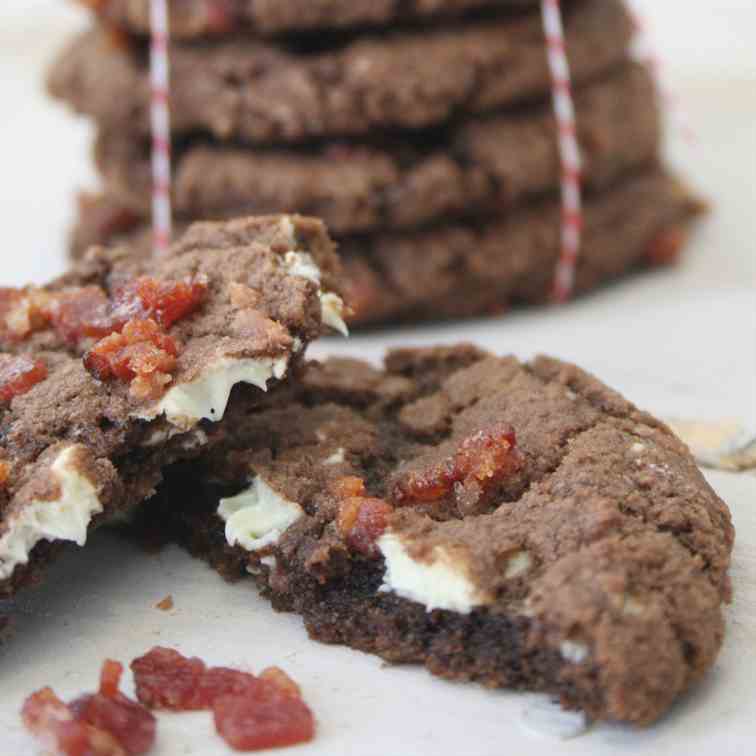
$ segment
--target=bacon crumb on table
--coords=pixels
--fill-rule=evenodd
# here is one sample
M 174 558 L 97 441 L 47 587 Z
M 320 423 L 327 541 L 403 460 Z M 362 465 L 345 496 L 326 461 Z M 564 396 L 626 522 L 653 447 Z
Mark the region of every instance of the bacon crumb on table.
M 315 736 L 315 721 L 312 712 L 302 699 L 299 686 L 281 670 L 274 667 L 266 670 L 259 676 L 233 669 L 221 667 L 208 668 L 200 659 L 185 657 L 173 649 L 156 647 L 144 656 L 134 660 L 131 664 L 139 700 L 148 707 L 175 711 L 205 709 L 212 710 L 217 731 L 232 748 L 243 752 L 283 746 L 309 741 Z
M 174 607 L 174 601 L 172 595 L 168 595 L 166 596 L 154 606 L 162 611 L 171 611 Z
M 117 662 L 108 659 L 102 666 L 99 692 L 83 695 L 69 704 L 63 703 L 48 686 L 26 698 L 21 713 L 24 724 L 46 749 L 64 756 L 140 756 L 152 750 L 156 737 L 156 721 L 154 715 L 139 703 L 124 696 L 119 689 L 123 666 Z

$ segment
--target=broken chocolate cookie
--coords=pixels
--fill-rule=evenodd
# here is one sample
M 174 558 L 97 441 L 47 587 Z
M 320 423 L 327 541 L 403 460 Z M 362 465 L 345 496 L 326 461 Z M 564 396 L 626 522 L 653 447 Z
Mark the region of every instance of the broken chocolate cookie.
M 376 653 L 390 661 L 424 663 L 432 673 L 451 679 L 547 692 L 594 718 L 650 724 L 713 665 L 725 634 L 722 604 L 731 597 L 728 570 L 734 534 L 729 511 L 705 481 L 686 447 L 662 424 L 577 367 L 544 356 L 524 364 L 511 357 L 498 358 L 469 346 L 393 352 L 383 371 L 346 359 L 310 364 L 299 378 L 247 410 L 237 403 L 226 424 L 227 439 L 203 458 L 202 465 L 176 475 L 163 489 L 164 506 L 150 510 L 165 519 L 161 526 L 231 579 L 251 574 L 276 608 L 301 613 L 311 637 Z M 190 503 L 178 510 L 170 505 L 177 497 Z
M 321 222 L 295 216 L 277 216 L 214 224 L 196 224 L 162 258 L 137 260 L 122 251 L 93 249 L 71 271 L 47 286 L 0 290 L 0 591 L 7 595 L 35 580 L 46 562 L 68 541 L 83 545 L 91 528 L 152 495 L 166 464 L 194 456 L 217 437 L 233 389 L 254 403 L 268 388 L 284 378 L 310 342 L 328 325 L 342 329 L 341 300 L 336 290 L 337 259 Z

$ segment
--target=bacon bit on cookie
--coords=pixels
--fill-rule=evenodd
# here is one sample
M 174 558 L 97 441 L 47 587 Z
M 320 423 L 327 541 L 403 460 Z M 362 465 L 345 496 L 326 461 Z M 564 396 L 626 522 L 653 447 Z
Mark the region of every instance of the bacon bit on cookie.
M 515 433 L 510 426 L 500 423 L 487 429 L 479 431 L 464 439 L 458 446 L 454 455 L 433 465 L 425 471 L 411 471 L 394 483 L 391 498 L 400 506 L 438 501 L 455 492 L 459 484 L 463 489 L 476 488 L 483 494 L 519 470 L 523 464 L 523 458 L 516 446 Z
M 31 287 L 24 289 L 0 288 L 0 337 L 15 341 L 26 339 L 34 332 L 51 326 L 67 344 L 75 348 L 84 339 L 100 339 L 121 331 L 132 320 L 154 320 L 166 331 L 178 321 L 197 310 L 205 299 L 207 291 L 207 279 L 203 275 L 177 282 L 163 282 L 145 275 L 116 291 L 111 299 L 100 286 L 88 286 L 69 289 L 53 293 Z
M 332 492 L 336 497 L 344 499 L 352 497 L 365 497 L 366 491 L 364 482 L 361 478 L 354 476 L 344 476 L 331 483 L 330 488 Z
M 22 719 L 27 729 L 47 748 L 65 756 L 137 756 L 148 753 L 154 744 L 156 736 L 156 720 L 150 712 L 138 703 L 125 696 L 118 690 L 123 667 L 120 663 L 108 660 L 103 665 L 99 692 L 81 697 L 69 704 L 62 702 L 48 686 L 28 697 L 22 708 Z
M 117 312 L 122 301 L 128 311 L 135 294 L 143 309 L 142 316 L 155 319 L 162 328 L 168 330 L 177 322 L 194 312 L 200 307 L 206 297 L 208 285 L 206 276 L 201 276 L 177 282 L 164 282 L 145 276 L 140 278 L 115 296 Z
M 7 483 L 10 477 L 11 470 L 11 466 L 9 462 L 0 459 L 0 488 L 4 487 Z
M 49 321 L 49 315 L 46 309 L 49 302 L 50 295 L 33 287 L 22 289 L 0 287 L 0 337 L 13 341 L 21 341 L 36 331 L 47 326 Z
M 207 280 L 202 276 L 178 282 L 162 282 L 144 275 L 116 291 L 110 300 L 101 288 L 93 286 L 65 291 L 53 296 L 50 306 L 50 318 L 56 330 L 69 344 L 76 345 L 84 338 L 102 338 L 122 331 L 127 324 L 135 320 L 154 320 L 166 331 L 178 321 L 198 309 L 205 297 L 207 289 Z
M 25 356 L 17 356 L 5 354 L 0 354 L 0 404 L 7 404 L 14 398 L 26 393 L 46 378 L 48 373 L 46 365 L 40 360 L 34 360 Z
M 664 266 L 673 265 L 679 262 L 681 254 L 686 242 L 687 234 L 683 228 L 673 227 L 663 231 L 656 236 L 648 246 L 646 253 L 646 258 L 649 263 L 654 266 Z
M 149 707 L 177 710 L 211 709 L 214 715 L 217 732 L 234 748 L 242 752 L 306 742 L 314 737 L 315 724 L 313 714 L 302 699 L 298 685 L 279 668 L 270 668 L 258 676 L 224 667 L 207 668 L 200 659 L 184 657 L 173 649 L 156 647 L 143 657 L 134 660 L 131 664 L 139 700 Z
M 133 397 L 140 400 L 157 398 L 162 395 L 166 385 L 172 380 L 170 373 L 176 368 L 176 359 L 179 353 L 179 346 L 176 341 L 162 331 L 154 320 L 132 320 L 125 325 L 121 333 L 114 333 L 101 340 L 88 351 L 84 358 L 84 366 L 96 378 L 101 381 L 119 380 L 131 383 L 130 392 Z
M 389 518 L 393 511 L 392 507 L 382 499 L 358 496 L 351 496 L 341 502 L 337 519 L 337 525 L 340 533 L 350 547 L 365 556 L 373 558 L 379 556 L 379 551 L 375 543 L 385 531 Z
M 115 330 L 120 330 L 114 322 L 111 313 L 110 302 L 105 291 L 97 286 L 89 286 L 60 292 L 52 297 L 47 309 L 52 326 L 64 341 L 74 347 L 84 338 L 101 338 L 110 334 Z

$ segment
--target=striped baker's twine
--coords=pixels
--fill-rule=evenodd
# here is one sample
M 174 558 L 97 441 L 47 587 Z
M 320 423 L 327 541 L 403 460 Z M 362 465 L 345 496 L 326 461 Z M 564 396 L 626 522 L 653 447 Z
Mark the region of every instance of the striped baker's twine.
M 153 177 L 152 198 L 152 213 L 154 248 L 155 254 L 163 254 L 169 249 L 172 232 L 171 184 L 171 157 L 170 102 L 170 74 L 168 48 L 169 36 L 169 27 L 167 7 L 167 0 L 151 0 L 150 14 L 151 30 L 150 74 L 151 100 L 150 112 L 152 136 L 152 173 Z
M 576 269 L 581 245 L 582 225 L 581 174 L 582 164 L 577 136 L 575 112 L 560 4 L 559 0 L 542 0 L 542 14 L 546 40 L 548 62 L 551 74 L 553 102 L 558 131 L 558 141 L 561 164 L 561 186 L 562 202 L 561 225 L 561 250 L 556 272 L 553 295 L 556 302 L 566 302 L 574 290 Z

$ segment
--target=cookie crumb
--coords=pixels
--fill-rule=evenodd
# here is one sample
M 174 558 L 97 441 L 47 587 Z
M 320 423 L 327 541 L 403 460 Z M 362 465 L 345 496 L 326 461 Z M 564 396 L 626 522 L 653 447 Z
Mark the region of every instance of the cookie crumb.
M 171 611 L 174 607 L 174 601 L 172 595 L 169 594 L 156 604 L 154 607 L 162 611 Z

